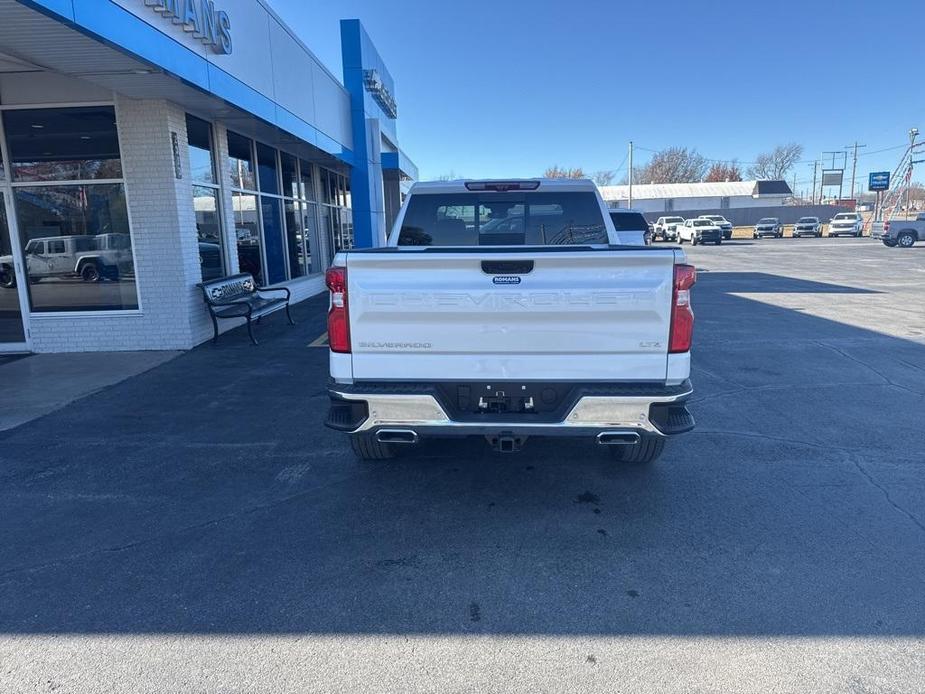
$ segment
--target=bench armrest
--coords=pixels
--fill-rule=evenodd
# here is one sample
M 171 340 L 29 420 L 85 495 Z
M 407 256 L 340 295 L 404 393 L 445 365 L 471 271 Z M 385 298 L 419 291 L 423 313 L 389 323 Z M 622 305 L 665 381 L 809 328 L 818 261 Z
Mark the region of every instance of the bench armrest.
M 291 292 L 289 288 L 285 287 L 257 287 L 257 293 L 268 292 L 285 292 L 287 302 L 291 297 Z

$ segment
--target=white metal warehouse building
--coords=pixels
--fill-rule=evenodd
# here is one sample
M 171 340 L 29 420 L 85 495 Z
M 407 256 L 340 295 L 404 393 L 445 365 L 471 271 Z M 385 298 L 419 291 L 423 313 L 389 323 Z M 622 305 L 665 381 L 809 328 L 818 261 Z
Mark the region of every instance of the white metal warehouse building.
M 767 207 L 782 206 L 788 198 L 792 197 L 792 191 L 785 181 L 763 180 L 736 182 L 709 182 L 633 185 L 632 190 L 632 205 L 629 204 L 630 190 L 629 185 L 605 186 L 600 188 L 601 195 L 610 207 L 631 207 L 645 213 L 671 213 L 677 210 L 687 211 Z

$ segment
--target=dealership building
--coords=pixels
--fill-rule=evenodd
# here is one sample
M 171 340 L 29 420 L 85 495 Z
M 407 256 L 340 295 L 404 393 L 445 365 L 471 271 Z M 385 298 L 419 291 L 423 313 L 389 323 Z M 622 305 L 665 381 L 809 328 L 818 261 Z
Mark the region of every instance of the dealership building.
M 211 337 L 212 329 L 198 283 L 243 271 L 254 275 L 259 284 L 289 287 L 294 302 L 323 290 L 323 271 L 338 249 L 380 245 L 417 170 L 398 144 L 395 82 L 359 21 L 341 21 L 342 80 L 330 72 L 263 0 L 0 0 L 0 352 L 188 349 Z

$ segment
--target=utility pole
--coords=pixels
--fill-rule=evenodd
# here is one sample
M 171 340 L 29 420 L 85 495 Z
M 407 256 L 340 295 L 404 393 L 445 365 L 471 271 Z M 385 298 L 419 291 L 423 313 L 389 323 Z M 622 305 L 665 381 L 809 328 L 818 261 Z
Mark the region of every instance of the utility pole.
M 911 189 L 914 160 L 914 155 L 915 141 L 919 133 L 918 128 L 911 128 L 909 131 L 910 142 L 909 157 L 910 157 L 909 166 L 906 183 L 906 219 L 910 219 L 911 195 Z
M 816 203 L 816 181 L 817 177 L 818 161 L 814 161 L 812 167 L 813 165 L 813 183 L 811 199 L 811 202 L 814 206 Z
M 633 204 L 633 141 L 629 141 L 628 160 L 628 180 L 629 184 L 628 203 L 628 207 L 632 208 Z
M 854 200 L 855 186 L 855 181 L 857 161 L 858 155 L 857 151 L 859 147 L 866 147 L 867 145 L 856 142 L 853 145 L 853 164 L 852 168 L 851 191 L 850 197 Z M 848 147 L 852 147 L 852 145 L 848 145 Z

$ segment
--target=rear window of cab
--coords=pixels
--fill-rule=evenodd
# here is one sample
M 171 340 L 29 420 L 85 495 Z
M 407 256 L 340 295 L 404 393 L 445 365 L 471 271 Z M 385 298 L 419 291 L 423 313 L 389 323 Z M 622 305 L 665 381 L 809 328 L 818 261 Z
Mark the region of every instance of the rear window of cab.
M 411 194 L 399 234 L 398 246 L 486 246 L 605 245 L 609 242 L 600 206 L 594 192 L 512 193 L 484 193 Z

